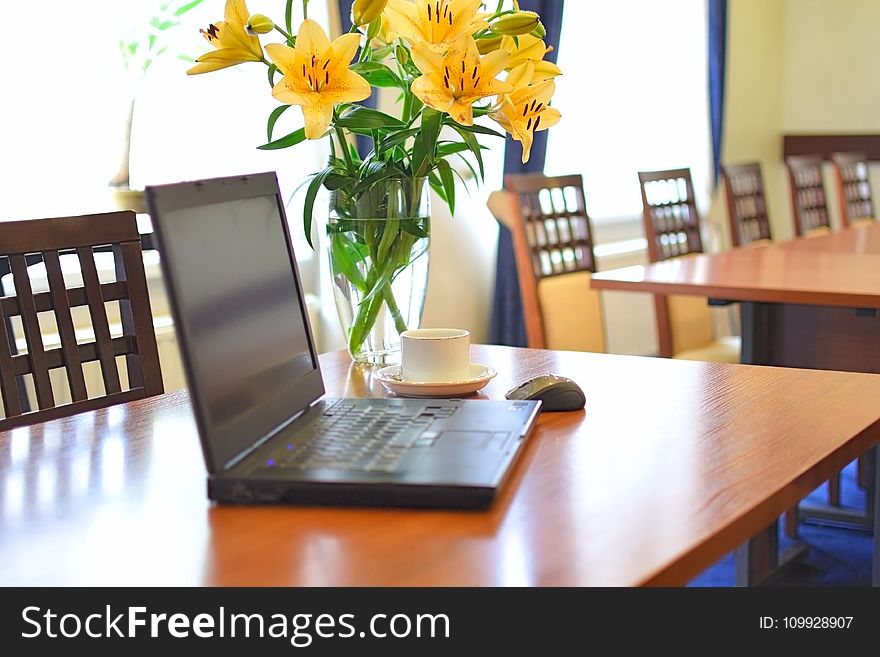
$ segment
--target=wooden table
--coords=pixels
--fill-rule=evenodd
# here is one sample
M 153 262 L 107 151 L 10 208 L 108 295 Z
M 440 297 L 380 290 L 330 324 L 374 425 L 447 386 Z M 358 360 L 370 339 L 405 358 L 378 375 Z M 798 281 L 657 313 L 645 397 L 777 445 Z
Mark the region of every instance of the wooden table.
M 429 510 L 214 506 L 206 500 L 204 467 L 185 390 L 0 435 L 0 585 L 681 585 L 760 530 L 836 470 L 880 441 L 880 376 L 744 366 L 596 354 L 474 346 L 473 358 L 500 371 L 482 394 L 499 399 L 512 385 L 541 372 L 553 372 L 579 380 L 588 396 L 585 411 L 543 414 L 501 498 L 486 512 L 458 512 Z M 369 370 L 352 365 L 344 352 L 320 357 L 329 394 L 339 396 L 386 395 Z
M 664 294 L 693 294 L 715 299 L 741 302 L 742 363 L 861 372 L 880 373 L 880 224 L 867 224 L 817 237 L 805 238 L 759 247 L 735 249 L 721 253 L 602 272 L 592 277 L 591 284 L 598 289 L 649 292 Z M 878 477 L 868 481 L 868 514 L 834 507 L 801 508 L 804 516 L 844 521 L 869 527 L 875 524 Z M 868 469 L 876 469 L 867 458 Z
M 717 299 L 742 302 L 743 362 L 747 363 L 880 373 L 880 224 L 869 224 L 818 237 L 804 238 L 763 247 L 733 249 L 726 252 L 601 272 L 592 277 L 591 284 L 598 289 L 666 294 L 691 294 Z

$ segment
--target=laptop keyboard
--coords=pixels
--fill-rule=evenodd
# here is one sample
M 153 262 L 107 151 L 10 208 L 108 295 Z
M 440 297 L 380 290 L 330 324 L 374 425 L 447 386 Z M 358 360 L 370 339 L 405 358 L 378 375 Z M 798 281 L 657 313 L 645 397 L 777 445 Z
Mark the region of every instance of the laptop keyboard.
M 411 448 L 431 446 L 439 434 L 428 429 L 435 420 L 449 417 L 458 409 L 454 406 L 425 406 L 415 412 L 412 406 L 360 405 L 342 399 L 326 410 L 317 420 L 310 423 L 284 443 L 266 462 L 265 467 L 272 470 L 338 469 L 367 472 L 396 472 L 402 459 Z

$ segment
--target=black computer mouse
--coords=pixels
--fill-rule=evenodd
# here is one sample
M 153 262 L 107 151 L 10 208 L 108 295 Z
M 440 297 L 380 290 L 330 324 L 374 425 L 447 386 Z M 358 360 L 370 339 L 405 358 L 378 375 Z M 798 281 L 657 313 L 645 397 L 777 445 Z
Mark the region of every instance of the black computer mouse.
M 541 375 L 531 379 L 512 389 L 506 393 L 506 398 L 513 400 L 542 400 L 541 411 L 571 411 L 583 408 L 586 400 L 584 393 L 578 384 L 569 378 L 553 375 Z

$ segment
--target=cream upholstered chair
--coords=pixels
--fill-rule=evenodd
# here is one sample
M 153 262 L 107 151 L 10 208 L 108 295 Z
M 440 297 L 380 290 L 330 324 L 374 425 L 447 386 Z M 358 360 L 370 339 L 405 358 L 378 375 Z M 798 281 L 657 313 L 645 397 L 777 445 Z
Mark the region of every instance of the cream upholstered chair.
M 524 312 L 528 347 L 603 352 L 605 348 L 604 324 L 600 293 L 590 287 L 590 275 L 595 272 L 592 232 L 585 205 L 582 179 L 580 175 L 549 177 L 539 174 L 510 174 L 505 177 L 505 191 L 495 192 L 489 198 L 488 205 L 493 214 L 512 231 L 520 291 Z
M 643 220 L 648 247 L 649 259 L 652 263 L 675 258 L 692 256 L 703 252 L 700 222 L 695 203 L 690 169 L 680 169 L 643 172 L 638 172 L 643 204 Z M 707 361 L 740 362 L 740 340 L 737 335 L 714 339 L 711 310 L 705 298 L 679 295 L 654 295 L 658 338 L 658 356 Z
M 842 227 L 875 221 L 871 187 L 868 175 L 868 161 L 864 153 L 858 152 L 834 152 L 831 156 L 834 167 L 836 187 Z
M 831 229 L 821 165 L 822 157 L 817 156 L 789 156 L 786 160 L 795 234 L 799 237 L 812 237 L 828 233 Z

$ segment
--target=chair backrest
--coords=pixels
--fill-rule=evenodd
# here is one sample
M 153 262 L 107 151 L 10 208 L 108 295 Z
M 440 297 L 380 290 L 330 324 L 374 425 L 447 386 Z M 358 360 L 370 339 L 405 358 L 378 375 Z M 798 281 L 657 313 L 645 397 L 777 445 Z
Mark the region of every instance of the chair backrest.
M 736 247 L 743 246 L 763 240 L 771 240 L 772 236 L 767 211 L 761 167 L 758 162 L 721 166 L 722 171 L 732 246 Z
M 700 221 L 696 206 L 690 168 L 638 172 L 643 204 L 643 219 L 648 248 L 649 259 L 652 263 L 703 252 Z M 670 357 L 682 351 L 705 346 L 712 339 L 711 316 L 705 299 L 698 297 L 669 296 L 654 294 L 659 356 Z
M 163 385 L 142 257 L 141 244 L 134 213 L 127 211 L 83 216 L 7 222 L 0 222 L 0 257 L 7 256 L 15 288 L 14 295 L 0 297 L 0 387 L 6 418 L 0 420 L 0 431 L 162 393 Z M 94 247 L 111 248 L 115 267 L 115 281 L 101 284 L 94 258 Z M 89 397 L 83 373 L 83 363 L 99 361 L 104 385 L 104 395 Z M 64 368 L 72 402 L 57 407 L 49 370 Z M 70 309 L 87 306 L 94 335 L 77 338 Z M 70 252 L 77 256 L 82 285 L 67 288 L 61 262 Z M 39 411 L 27 412 L 20 397 L 20 382 L 25 375 L 31 375 Z M 34 291 L 27 266 L 36 258 L 44 263 L 48 291 Z M 50 313 L 60 347 L 46 349 L 41 328 L 41 313 Z M 121 335 L 111 336 L 106 304 L 118 301 Z M 17 350 L 11 319 L 19 317 L 26 345 L 25 354 Z M 129 390 L 122 390 L 116 359 L 124 355 Z
M 796 236 L 806 236 L 830 230 L 830 223 L 822 172 L 822 156 L 815 156 L 790 156 L 786 158 L 795 232 Z
M 693 253 L 703 253 L 703 248 L 700 227 L 700 220 L 697 212 L 691 175 L 689 167 L 680 169 L 638 172 L 643 204 L 643 219 L 650 261 L 655 262 Z
M 599 295 L 588 286 L 590 275 L 596 271 L 591 225 L 586 209 L 582 177 L 578 175 L 548 177 L 541 174 L 508 174 L 505 178 L 505 187 L 512 200 L 509 215 L 529 346 L 537 348 L 571 349 L 604 351 L 604 336 Z
M 874 220 L 874 212 L 871 188 L 868 173 L 868 163 L 866 155 L 860 152 L 835 152 L 830 155 L 834 166 L 837 195 L 840 211 L 841 223 L 845 227 L 859 220 Z

